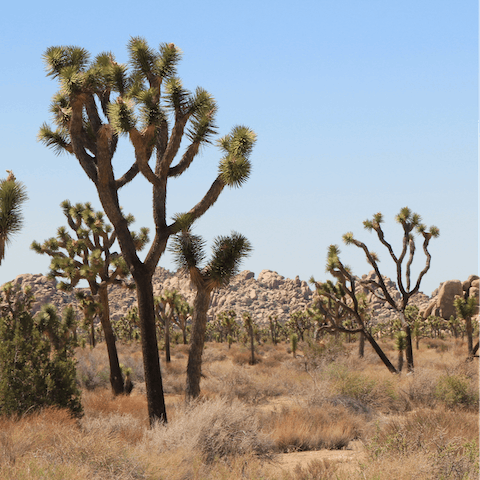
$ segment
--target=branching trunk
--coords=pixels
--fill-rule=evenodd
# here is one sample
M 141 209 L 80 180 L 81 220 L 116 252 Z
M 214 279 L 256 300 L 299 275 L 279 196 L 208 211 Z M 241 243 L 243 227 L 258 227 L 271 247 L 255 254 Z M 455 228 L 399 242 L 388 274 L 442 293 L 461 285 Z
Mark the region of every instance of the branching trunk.
M 193 315 L 189 354 L 187 368 L 186 397 L 187 401 L 198 397 L 200 393 L 201 367 L 202 363 L 202 357 L 204 346 L 207 321 L 207 313 L 210 302 L 211 291 L 207 289 L 197 286 L 197 292 L 194 303 L 194 311 Z

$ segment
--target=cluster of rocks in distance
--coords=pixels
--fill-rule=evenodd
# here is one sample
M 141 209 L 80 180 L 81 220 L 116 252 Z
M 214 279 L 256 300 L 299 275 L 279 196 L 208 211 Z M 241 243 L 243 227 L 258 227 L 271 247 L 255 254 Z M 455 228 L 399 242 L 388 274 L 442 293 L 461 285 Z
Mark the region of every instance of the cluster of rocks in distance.
M 294 279 L 285 278 L 277 273 L 269 270 L 262 270 L 256 280 L 253 271 L 244 271 L 234 277 L 228 287 L 213 292 L 209 312 L 209 318 L 214 318 L 217 313 L 226 310 L 234 310 L 240 320 L 242 313 L 248 311 L 259 325 L 267 325 L 269 316 L 276 316 L 281 323 L 287 321 L 292 313 L 304 310 L 311 305 L 314 293 L 305 281 L 300 280 L 298 276 Z M 453 300 L 456 295 L 479 297 L 479 276 L 471 275 L 466 281 L 452 280 L 444 282 L 429 296 L 420 292 L 413 296 L 409 303 L 418 306 L 425 316 L 436 315 L 448 319 L 454 313 Z M 60 311 L 70 304 L 78 307 L 73 293 L 60 291 L 56 287 L 56 281 L 39 274 L 24 274 L 16 277 L 13 283 L 31 287 L 36 299 L 34 306 L 34 314 L 44 303 L 52 303 Z M 193 306 L 195 292 L 188 276 L 179 272 L 174 273 L 158 266 L 153 278 L 154 295 L 160 295 L 166 290 L 177 290 Z M 136 305 L 136 291 L 112 285 L 109 289 L 109 300 L 112 319 L 118 319 L 125 315 L 130 308 Z M 369 293 L 367 299 L 371 302 L 373 321 L 384 322 L 397 317 L 393 309 Z M 387 287 L 394 299 L 400 299 L 400 294 L 396 288 L 396 284 L 389 278 L 383 277 Z M 368 275 L 364 275 L 362 279 L 374 279 L 376 274 L 372 271 Z

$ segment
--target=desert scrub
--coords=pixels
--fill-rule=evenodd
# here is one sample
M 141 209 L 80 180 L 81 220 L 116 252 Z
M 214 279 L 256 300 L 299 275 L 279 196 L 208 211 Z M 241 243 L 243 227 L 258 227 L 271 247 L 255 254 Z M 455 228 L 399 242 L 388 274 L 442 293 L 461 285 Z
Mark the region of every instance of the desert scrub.
M 362 418 L 351 414 L 345 407 L 326 404 L 321 406 L 303 406 L 285 407 L 279 412 L 268 412 L 261 415 L 261 422 L 262 430 L 274 441 L 276 452 L 306 451 L 324 449 L 341 449 L 347 446 L 350 441 L 360 438 L 365 422 Z
M 439 379 L 435 389 L 435 396 L 439 401 L 443 403 L 448 407 L 468 407 L 478 409 L 479 403 L 479 395 L 473 384 L 472 380 L 465 375 L 446 374 L 441 376 Z
M 271 371 L 261 368 L 262 364 L 258 364 L 252 367 L 248 366 L 244 367 L 235 365 L 220 363 L 216 363 L 208 367 L 205 372 L 206 378 L 203 382 L 205 392 L 213 393 L 224 398 L 234 399 L 238 399 L 248 404 L 257 404 L 262 401 L 288 393 L 292 393 L 291 385 L 292 381 L 284 371 L 276 375 L 272 375 Z
M 367 439 L 366 446 L 370 461 L 381 466 L 395 459 L 400 460 L 405 464 L 420 458 L 423 464 L 422 471 L 418 470 L 419 478 L 438 479 L 478 479 L 478 430 L 477 415 L 472 412 L 454 412 L 446 410 L 438 410 L 422 409 L 410 413 L 401 418 L 397 418 L 390 420 L 383 425 L 377 424 L 376 431 L 371 438 Z
M 383 410 L 397 410 L 400 406 L 399 397 L 395 389 L 393 378 L 373 378 L 365 374 L 349 369 L 346 365 L 340 364 L 332 364 L 326 369 L 325 376 L 331 382 L 333 387 L 338 394 L 344 397 L 349 397 L 362 403 L 367 406 Z
M 217 460 L 232 458 L 238 456 L 252 454 L 262 457 L 268 457 L 272 449 L 272 441 L 260 430 L 255 411 L 236 400 L 231 401 L 220 398 L 215 400 L 197 401 L 177 406 L 173 419 L 167 424 L 158 424 L 151 430 L 146 433 L 143 445 L 144 451 L 155 451 L 160 454 L 169 451 L 181 448 L 189 455 L 198 454 L 204 462 L 211 463 Z

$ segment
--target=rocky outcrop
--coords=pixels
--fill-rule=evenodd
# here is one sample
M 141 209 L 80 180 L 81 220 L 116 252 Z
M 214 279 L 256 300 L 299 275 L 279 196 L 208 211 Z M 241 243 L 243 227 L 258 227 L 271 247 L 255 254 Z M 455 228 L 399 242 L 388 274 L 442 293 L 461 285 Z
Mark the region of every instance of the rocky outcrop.
M 211 319 L 222 310 L 234 310 L 239 318 L 246 311 L 250 312 L 255 320 L 260 324 L 267 325 L 269 316 L 276 316 L 283 322 L 289 319 L 292 313 L 305 310 L 313 301 L 313 292 L 305 281 L 300 280 L 298 276 L 294 279 L 286 278 L 273 271 L 263 269 L 255 280 L 255 273 L 248 271 L 243 271 L 233 279 L 227 288 L 212 293 L 211 305 L 208 314 Z M 453 306 L 453 295 L 460 294 L 478 297 L 479 285 L 478 276 L 471 275 L 466 282 L 454 281 L 443 282 L 431 298 L 420 292 L 413 296 L 409 303 L 417 306 L 426 316 L 437 314 L 449 319 Z M 61 312 L 68 304 L 78 307 L 73 294 L 59 291 L 56 287 L 56 281 L 39 274 L 34 275 L 26 274 L 17 277 L 13 282 L 24 286 L 29 285 L 37 299 L 34 306 L 34 313 L 45 303 L 53 303 Z M 174 273 L 158 266 L 153 278 L 154 294 L 161 295 L 163 291 L 176 289 L 192 306 L 196 292 L 191 284 L 188 276 L 179 272 Z M 125 315 L 129 308 L 136 305 L 136 291 L 112 285 L 109 289 L 110 310 L 112 319 L 118 319 Z M 367 296 L 372 308 L 372 322 L 384 322 L 397 317 L 395 310 L 371 294 Z M 387 277 L 383 277 L 388 290 L 395 300 L 401 299 L 395 283 Z M 368 275 L 364 275 L 361 279 L 373 279 L 376 273 L 372 270 Z
M 15 285 L 19 285 L 23 288 L 30 287 L 35 297 L 35 301 L 33 305 L 32 313 L 35 313 L 39 311 L 42 305 L 49 303 L 54 305 L 60 313 L 66 307 L 71 304 L 76 304 L 73 293 L 62 292 L 56 288 L 57 284 L 56 280 L 52 280 L 45 276 L 40 274 L 23 274 L 16 277 L 12 282 Z
M 439 288 L 432 293 L 432 299 L 423 313 L 423 317 L 426 318 L 431 315 L 437 316 L 448 320 L 452 315 L 456 317 L 456 312 L 453 303 L 456 296 L 460 296 L 466 299 L 471 296 L 478 298 L 479 296 L 479 277 L 476 275 L 471 275 L 468 279 L 462 282 L 459 280 L 449 280 L 440 284 Z

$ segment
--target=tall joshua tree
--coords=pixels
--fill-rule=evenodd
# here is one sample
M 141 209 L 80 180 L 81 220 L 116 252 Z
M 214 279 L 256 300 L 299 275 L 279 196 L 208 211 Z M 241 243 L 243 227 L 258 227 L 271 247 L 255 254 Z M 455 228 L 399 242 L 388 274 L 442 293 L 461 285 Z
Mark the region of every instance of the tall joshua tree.
M 399 256 L 395 254 L 390 243 L 385 240 L 384 233 L 381 226 L 384 216 L 380 213 L 375 214 L 372 219 L 363 222 L 364 228 L 370 231 L 374 230 L 377 234 L 379 240 L 387 249 L 396 267 L 397 288 L 400 293 L 400 299 L 395 301 L 388 291 L 378 266 L 379 258 L 375 253 L 370 251 L 364 243 L 355 239 L 352 232 L 346 233 L 343 237 L 344 242 L 348 245 L 352 244 L 363 250 L 370 265 L 375 269 L 376 279 L 372 280 L 359 280 L 359 283 L 379 299 L 393 307 L 398 314 L 403 328 L 406 334 L 406 349 L 407 371 L 413 371 L 414 366 L 411 333 L 411 329 L 405 315 L 405 310 L 411 297 L 419 291 L 421 281 L 430 268 L 431 258 L 428 248 L 430 240 L 439 236 L 439 228 L 431 226 L 429 232 L 421 220 L 421 216 L 411 211 L 408 207 L 403 207 L 395 219 L 403 227 L 402 249 Z M 414 285 L 411 279 L 411 268 L 416 250 L 414 232 L 420 234 L 423 238 L 423 250 L 426 258 L 424 267 L 420 272 Z
M 228 237 L 219 236 L 214 241 L 213 254 L 209 262 L 202 269 L 202 263 L 205 259 L 204 247 L 205 243 L 201 237 L 193 234 L 187 229 L 175 236 L 172 248 L 177 265 L 188 272 L 197 292 L 194 302 L 190 346 L 187 367 L 186 399 L 192 399 L 198 397 L 200 393 L 201 365 L 207 321 L 207 312 L 209 307 L 211 296 L 213 290 L 227 286 L 233 276 L 237 274 L 240 263 L 244 257 L 248 255 L 252 249 L 250 242 L 243 235 L 234 232 Z
M 140 37 L 130 38 L 128 46 L 130 59 L 127 65 L 117 63 L 112 53 L 101 53 L 90 63 L 88 51 L 78 47 L 51 46 L 44 55 L 48 75 L 59 81 L 60 91 L 54 96 L 51 109 L 57 127 L 54 131 L 44 123 L 38 137 L 57 152 L 66 152 L 75 156 L 88 177 L 95 185 L 104 210 L 115 229 L 123 256 L 136 283 L 149 417 L 151 422 L 167 420 L 156 336 L 152 277 L 159 260 L 166 248 L 169 237 L 179 232 L 187 219 L 191 222 L 203 215 L 216 201 L 225 186 L 238 187 L 246 181 L 250 172 L 249 157 L 256 139 L 255 133 L 247 127 L 238 126 L 217 142 L 223 153 L 219 166 L 219 172 L 205 196 L 186 214 L 176 216 L 171 223 L 167 223 L 166 200 L 168 180 L 184 173 L 198 154 L 201 146 L 209 143 L 216 132 L 215 119 L 217 108 L 213 97 L 202 88 L 197 88 L 194 95 L 185 89 L 175 73 L 182 53 L 173 43 L 160 45 L 158 52 L 154 50 Z M 153 189 L 153 217 L 155 225 L 155 236 L 144 261 L 137 256 L 135 244 L 120 206 L 119 190 L 139 174 L 143 175 Z M 123 175 L 115 176 L 112 163 L 120 134 L 127 134 L 134 150 L 134 159 Z M 179 160 L 175 162 L 182 140 L 188 145 Z M 148 163 L 153 159 L 153 167 Z
M 110 320 L 108 296 L 108 286 L 113 284 L 128 286 L 126 280 L 130 273 L 125 262 L 121 256 L 110 251 L 117 238 L 116 233 L 110 225 L 105 223 L 103 212 L 95 212 L 89 203 L 72 206 L 67 199 L 61 205 L 69 226 L 76 237 L 72 237 L 65 227 L 59 227 L 56 238 L 50 238 L 41 245 L 37 242 L 32 243 L 31 248 L 38 253 L 48 255 L 52 258 L 49 276 L 53 278 L 58 277 L 66 279 L 58 284 L 58 289 L 70 291 L 83 279 L 87 281 L 93 298 L 98 300 L 100 307 L 99 315 L 106 342 L 110 366 L 110 380 L 113 392 L 117 395 L 124 392 L 124 384 L 116 347 L 115 337 Z M 148 229 L 142 228 L 139 234 L 132 232 L 132 240 L 135 244 L 137 251 L 141 250 L 148 241 Z M 89 313 L 93 305 L 87 299 L 83 299 L 82 306 Z M 130 225 L 135 219 L 130 214 L 126 219 Z
M 11 240 L 13 236 L 19 232 L 23 225 L 23 217 L 21 213 L 22 206 L 27 199 L 26 187 L 20 182 L 16 180 L 12 172 L 7 170 L 8 175 L 7 179 L 0 179 L 0 266 L 5 256 L 5 247 Z

